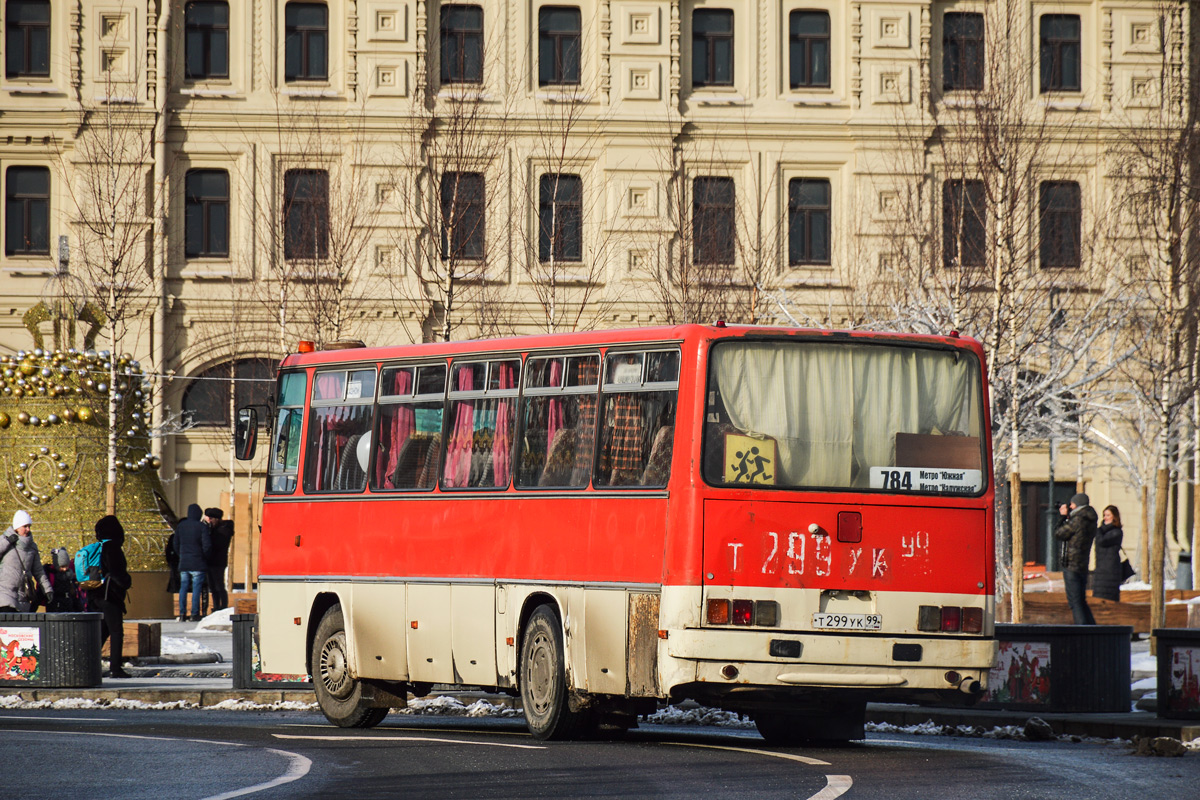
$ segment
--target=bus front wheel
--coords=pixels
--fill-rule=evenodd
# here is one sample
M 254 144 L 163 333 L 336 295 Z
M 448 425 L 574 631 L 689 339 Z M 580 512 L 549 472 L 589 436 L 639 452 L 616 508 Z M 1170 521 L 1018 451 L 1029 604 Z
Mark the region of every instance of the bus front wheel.
M 312 671 L 315 693 L 320 709 L 330 722 L 340 727 L 351 728 L 369 728 L 379 724 L 388 713 L 389 708 L 376 708 L 363 694 L 363 684 L 351 676 L 343 614 L 339 604 L 326 611 L 317 628 L 311 655 Z
M 520 673 L 520 690 L 527 727 L 533 736 L 539 740 L 576 738 L 587 730 L 590 719 L 587 710 L 571 710 L 566 675 L 562 627 L 557 613 L 549 606 L 543 605 L 535 609 L 525 626 L 521 652 Z

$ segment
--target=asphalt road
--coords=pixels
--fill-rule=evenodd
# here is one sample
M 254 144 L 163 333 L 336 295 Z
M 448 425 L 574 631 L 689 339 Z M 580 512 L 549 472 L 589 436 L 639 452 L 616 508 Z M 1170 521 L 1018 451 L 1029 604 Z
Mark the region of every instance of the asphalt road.
M 520 720 L 390 716 L 378 728 L 362 731 L 336 729 L 312 712 L 245 712 L 202 710 L 0 711 L 0 770 L 6 796 L 33 798 L 188 800 L 192 798 L 575 798 L 641 797 L 716 800 L 723 798 L 873 798 L 935 800 L 1031 798 L 1185 800 L 1200 798 L 1200 753 L 1177 758 L 1138 758 L 1126 743 L 1038 743 L 945 737 L 872 734 L 867 741 L 838 748 L 768 748 L 754 731 L 647 725 L 620 738 L 566 743 L 540 743 L 528 737 Z

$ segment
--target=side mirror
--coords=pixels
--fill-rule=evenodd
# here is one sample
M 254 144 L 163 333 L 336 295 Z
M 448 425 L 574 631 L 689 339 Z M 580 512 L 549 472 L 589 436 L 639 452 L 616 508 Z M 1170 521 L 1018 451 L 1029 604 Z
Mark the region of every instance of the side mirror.
M 258 418 L 256 410 L 250 406 L 238 410 L 234 436 L 235 457 L 239 460 L 247 460 L 254 457 L 256 450 L 258 427 Z

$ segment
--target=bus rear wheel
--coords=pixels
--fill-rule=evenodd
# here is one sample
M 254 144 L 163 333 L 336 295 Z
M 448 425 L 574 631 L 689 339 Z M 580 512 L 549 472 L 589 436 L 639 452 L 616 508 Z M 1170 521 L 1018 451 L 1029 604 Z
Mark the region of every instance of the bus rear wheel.
M 351 676 L 343 613 L 339 605 L 333 605 L 321 619 L 314 638 L 311 656 L 312 671 L 315 693 L 320 709 L 332 724 L 346 728 L 369 728 L 379 724 L 389 712 L 389 708 L 377 708 L 364 696 L 362 683 Z
M 591 716 L 586 710 L 571 710 L 566 676 L 562 626 L 557 614 L 550 606 L 542 605 L 535 609 L 525 626 L 521 652 L 520 671 L 520 690 L 527 727 L 535 739 L 542 740 L 577 738 L 590 728 Z
M 752 715 L 758 731 L 769 744 L 783 746 L 810 743 L 843 744 L 851 740 L 864 738 L 865 702 L 852 702 L 837 704 L 817 711 L 799 712 L 758 712 Z

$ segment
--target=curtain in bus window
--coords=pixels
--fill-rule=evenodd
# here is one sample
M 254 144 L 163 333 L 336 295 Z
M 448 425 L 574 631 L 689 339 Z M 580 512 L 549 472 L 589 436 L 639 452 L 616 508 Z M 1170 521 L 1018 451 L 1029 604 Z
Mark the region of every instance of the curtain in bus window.
M 665 485 L 669 473 L 670 451 L 675 418 L 675 392 L 642 392 L 638 393 L 606 393 L 599 455 L 595 482 L 597 486 L 651 485 Z
M 595 392 L 580 396 L 580 407 L 576 441 L 574 470 L 571 485 L 586 485 L 590 479 L 595 435 L 598 398 Z M 597 383 L 599 374 L 599 359 L 594 357 L 580 359 L 577 363 L 577 384 L 583 386 L 593 386 Z
M 512 425 L 511 418 L 515 411 L 516 398 L 499 399 L 496 404 L 496 422 L 492 458 L 494 486 L 505 487 L 509 483 L 512 467 Z M 495 366 L 499 373 L 499 389 L 512 389 L 516 387 L 516 371 L 511 363 L 501 363 Z
M 556 434 L 564 426 L 564 419 L 563 398 L 551 395 L 548 399 L 548 411 L 546 425 L 547 459 L 549 459 Z M 562 380 L 562 362 L 559 358 L 550 362 L 550 373 L 549 386 L 561 386 Z
M 413 435 L 415 428 L 415 415 L 412 405 L 402 404 L 393 406 L 381 406 L 383 419 L 380 430 L 385 447 L 380 449 L 377 459 L 376 468 L 377 472 L 376 485 L 380 485 L 385 489 L 400 488 L 396 483 L 396 474 L 401 452 Z M 393 386 L 383 388 L 391 395 L 408 395 L 412 388 L 412 373 L 408 370 L 397 370 L 393 375 Z M 379 474 L 384 478 L 379 481 Z
M 870 467 L 895 465 L 896 433 L 979 436 L 977 416 L 979 407 L 978 375 L 949 353 L 903 348 L 811 344 L 784 346 L 772 343 L 748 343 L 714 350 L 715 375 L 723 406 L 734 433 L 774 439 L 778 449 L 775 484 L 779 485 L 868 487 Z M 724 443 L 710 439 L 709 447 L 721 448 Z
M 454 403 L 452 417 L 453 421 L 446 449 L 446 462 L 443 479 L 445 486 L 449 488 L 463 487 L 467 486 L 471 463 L 472 442 L 474 433 L 474 404 L 470 401 L 460 401 Z M 457 370 L 459 390 L 470 390 L 473 385 L 473 367 L 462 367 Z

